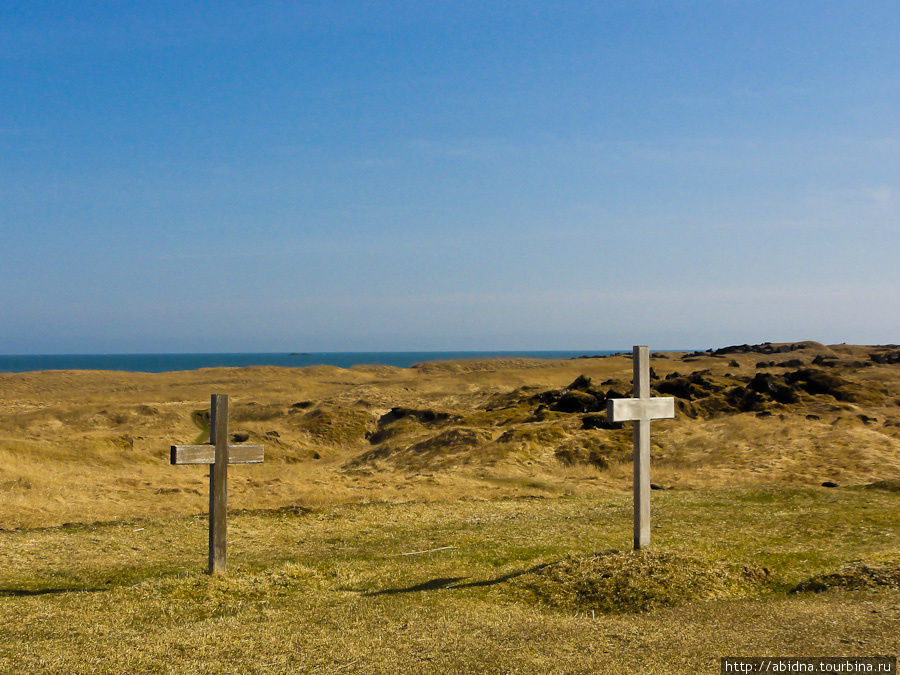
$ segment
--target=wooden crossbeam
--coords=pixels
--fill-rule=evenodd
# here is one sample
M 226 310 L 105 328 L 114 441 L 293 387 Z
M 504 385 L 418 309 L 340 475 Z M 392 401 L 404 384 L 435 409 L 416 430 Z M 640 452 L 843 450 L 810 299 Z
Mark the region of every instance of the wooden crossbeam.
M 215 446 L 208 444 L 202 445 L 175 445 L 170 448 L 170 464 L 175 465 L 215 464 Z M 260 445 L 228 445 L 228 464 L 252 464 L 264 462 L 264 447 Z
M 612 421 L 616 422 L 674 418 L 675 414 L 674 397 L 651 397 L 646 399 L 609 399 L 608 404 L 608 413 Z

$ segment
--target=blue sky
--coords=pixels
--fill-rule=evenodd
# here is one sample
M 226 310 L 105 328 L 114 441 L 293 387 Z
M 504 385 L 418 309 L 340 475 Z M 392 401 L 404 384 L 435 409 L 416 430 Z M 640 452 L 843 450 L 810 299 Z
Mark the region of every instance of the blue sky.
M 621 348 L 644 342 L 657 348 L 714 346 L 751 341 L 900 342 L 900 5 L 896 2 L 417 2 L 8 2 L 0 4 L 0 313 L 0 353 Z

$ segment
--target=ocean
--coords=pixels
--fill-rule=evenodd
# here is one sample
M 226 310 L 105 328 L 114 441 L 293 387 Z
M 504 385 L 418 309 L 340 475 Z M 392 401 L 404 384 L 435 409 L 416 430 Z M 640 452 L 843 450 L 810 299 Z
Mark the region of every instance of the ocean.
M 52 355 L 0 355 L 0 373 L 8 373 L 53 370 L 102 370 L 159 373 L 213 367 L 238 367 L 267 365 L 293 367 L 328 365 L 346 368 L 356 365 L 386 365 L 406 368 L 421 362 L 463 359 L 498 358 L 529 358 L 562 359 L 618 353 L 610 350 L 577 350 L 573 351 L 434 351 L 412 352 L 325 352 L 303 353 L 182 353 L 160 354 L 74 354 Z

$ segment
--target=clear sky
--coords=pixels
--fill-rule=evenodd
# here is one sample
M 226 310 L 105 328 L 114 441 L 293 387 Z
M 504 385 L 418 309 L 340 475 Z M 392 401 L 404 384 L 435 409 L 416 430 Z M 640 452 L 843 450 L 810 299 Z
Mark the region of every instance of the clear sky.
M 645 342 L 655 348 L 715 346 L 754 341 L 900 342 L 900 2 L 754 1 L 490 2 L 259 2 L 108 2 L 0 2 L 0 353 L 489 349 L 614 349 Z

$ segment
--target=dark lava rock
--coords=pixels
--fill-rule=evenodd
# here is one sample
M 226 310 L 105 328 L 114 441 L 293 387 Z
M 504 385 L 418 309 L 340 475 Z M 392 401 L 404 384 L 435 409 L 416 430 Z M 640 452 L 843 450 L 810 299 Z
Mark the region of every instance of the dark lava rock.
M 857 416 L 863 423 L 868 424 L 877 422 L 877 418 L 871 417 L 865 414 L 858 414 Z
M 766 342 L 761 344 L 751 345 L 746 344 L 730 346 L 715 350 L 714 354 L 720 355 L 724 354 L 743 353 L 751 353 L 770 354 L 790 352 L 805 348 L 804 344 L 787 344 L 776 347 L 770 342 Z
M 670 395 L 689 400 L 702 398 L 721 389 L 703 376 L 706 371 L 699 371 L 686 376 L 676 377 L 659 382 L 654 385 L 657 392 L 666 395 Z
M 658 484 L 652 483 L 650 485 L 651 490 L 663 490 L 668 489 Z
M 737 361 L 733 359 L 729 361 L 729 367 L 734 368 L 738 368 L 741 366 L 740 365 Z
M 890 364 L 896 364 L 900 363 L 900 350 L 896 351 L 892 351 L 878 352 L 869 354 L 869 358 L 873 363 L 889 365 Z
M 274 430 L 270 430 L 270 431 L 265 432 L 265 436 L 272 438 L 280 438 L 280 436 L 279 432 Z
M 595 396 L 586 392 L 577 390 L 571 390 L 563 394 L 556 403 L 551 406 L 551 409 L 560 412 L 574 413 L 597 412 L 602 410 L 606 400 L 601 401 Z
M 838 360 L 833 358 L 827 358 L 821 355 L 817 355 L 812 361 L 813 366 L 814 365 L 826 367 L 834 367 L 838 364 Z
M 821 419 L 819 415 L 811 414 L 807 414 L 805 419 L 812 420 L 819 420 Z
M 691 402 L 681 399 L 676 398 L 675 405 L 677 412 L 686 416 L 692 419 L 696 419 L 698 416 L 698 412 L 695 406 Z
M 379 426 L 385 426 L 403 418 L 412 418 L 422 423 L 430 423 L 449 421 L 453 416 L 445 412 L 438 412 L 428 409 L 415 409 L 400 407 L 394 407 L 387 413 L 380 418 L 378 422 Z
M 802 360 L 796 359 L 791 359 L 789 360 L 783 361 L 776 364 L 778 367 L 797 368 L 802 367 L 804 364 Z
M 688 417 L 695 418 L 702 414 L 714 414 L 726 412 L 735 412 L 735 402 L 722 395 L 725 386 L 708 379 L 709 370 L 700 370 L 687 375 L 681 375 L 674 373 L 662 381 L 653 383 L 653 390 L 660 395 L 676 396 L 676 409 Z
M 839 487 L 837 483 L 832 481 L 825 481 L 820 485 L 823 487 L 830 488 L 834 488 Z
M 577 377 L 566 389 L 570 391 L 573 390 L 586 391 L 590 389 L 592 381 L 591 378 L 587 377 L 582 374 Z
M 555 402 L 559 396 L 559 391 L 549 390 L 534 395 L 528 400 L 531 402 L 546 406 Z
M 250 436 L 248 432 L 236 432 L 231 434 L 231 441 L 234 443 L 242 443 L 248 441 Z
M 581 375 L 563 390 L 548 390 L 531 397 L 529 400 L 548 407 L 551 411 L 570 413 L 600 412 L 605 410 L 607 395 L 601 390 L 593 386 L 591 378 Z
M 623 427 L 623 423 L 619 422 L 609 422 L 607 415 L 595 414 L 590 414 L 582 416 L 582 429 L 588 430 L 593 429 L 606 429 L 610 430 L 615 429 L 620 429 Z
M 532 415 L 531 421 L 544 421 L 547 417 L 547 413 L 548 409 L 545 404 L 540 404 L 535 410 Z
M 794 390 L 786 384 L 782 378 L 769 373 L 757 373 L 748 385 L 748 388 L 756 392 L 769 396 L 777 402 L 785 404 L 796 403 L 798 399 Z
M 751 389 L 740 387 L 735 387 L 727 392 L 725 399 L 728 403 L 740 412 L 748 412 L 758 410 L 763 407 L 766 401 L 763 395 L 758 392 Z M 726 408 L 720 408 L 720 412 L 727 412 Z
M 810 394 L 815 395 L 825 394 L 833 396 L 836 400 L 849 401 L 853 400 L 853 394 L 845 389 L 848 383 L 843 379 L 820 370 L 807 368 L 785 374 L 786 381 L 790 384 L 803 389 Z
M 764 410 L 756 413 L 756 417 L 761 418 L 769 417 L 773 414 L 772 413 L 771 411 Z
M 297 409 L 307 409 L 313 405 L 312 401 L 307 400 L 303 401 L 296 402 L 290 407 Z
M 698 389 L 692 385 L 689 379 L 685 377 L 676 377 L 678 378 L 667 379 L 657 384 L 655 388 L 661 394 L 674 396 L 689 400 L 703 395 L 703 391 Z

